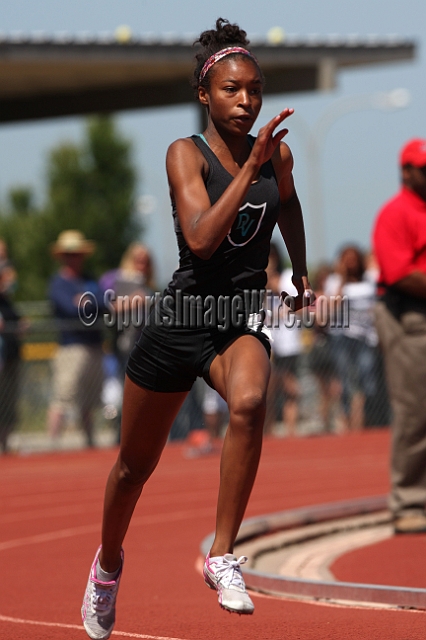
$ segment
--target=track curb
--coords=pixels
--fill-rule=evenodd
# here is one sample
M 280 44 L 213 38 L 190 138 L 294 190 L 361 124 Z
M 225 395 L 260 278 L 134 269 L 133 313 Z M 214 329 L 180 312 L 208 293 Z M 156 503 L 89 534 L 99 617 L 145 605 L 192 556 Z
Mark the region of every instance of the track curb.
M 372 605 L 395 608 L 426 610 L 426 589 L 370 584 L 304 579 L 261 572 L 249 567 L 243 566 L 243 571 L 246 584 L 249 589 L 269 595 L 300 599 L 323 600 L 351 605 Z M 354 500 L 315 505 L 255 517 L 243 521 L 236 542 L 236 551 L 246 543 L 256 542 L 256 552 L 260 553 L 271 548 L 271 533 L 299 531 L 298 536 L 300 541 L 312 538 L 312 525 L 322 524 L 321 533 L 313 534 L 325 537 L 339 529 L 339 521 L 342 521 L 342 531 L 346 526 L 345 519 L 356 516 L 369 516 L 376 513 L 379 523 L 391 522 L 391 515 L 387 511 L 387 496 L 375 496 Z M 202 541 L 200 550 L 203 558 L 207 555 L 215 534 L 211 534 Z M 364 526 L 370 526 L 375 519 L 370 517 L 369 524 Z M 293 540 L 290 544 L 297 544 L 297 540 Z

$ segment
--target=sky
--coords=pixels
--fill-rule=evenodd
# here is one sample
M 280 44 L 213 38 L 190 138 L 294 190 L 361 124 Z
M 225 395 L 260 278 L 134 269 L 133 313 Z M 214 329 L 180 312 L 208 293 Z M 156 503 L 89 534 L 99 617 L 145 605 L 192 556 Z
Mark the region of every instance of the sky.
M 279 26 L 288 34 L 328 36 L 332 35 L 386 36 L 392 34 L 413 39 L 417 42 L 417 58 L 412 61 L 339 71 L 336 89 L 328 93 L 288 94 L 266 98 L 253 133 L 286 106 L 294 108 L 293 124 L 288 120 L 289 133 L 286 139 L 295 157 L 294 176 L 305 217 L 309 265 L 313 268 L 320 258 L 333 259 L 342 245 L 352 241 L 368 251 L 374 218 L 378 208 L 399 189 L 398 153 L 403 143 L 414 137 L 426 137 L 426 67 L 423 44 L 426 38 L 426 1 L 421 0 L 300 0 L 292 3 L 281 0 L 270 0 L 266 3 L 243 0 L 217 0 L 213 4 L 190 0 L 66 0 L 15 0 L 0 5 L 0 31 L 4 34 L 42 32 L 49 34 L 66 31 L 71 34 L 113 32 L 121 25 L 128 25 L 135 35 L 150 33 L 162 35 L 172 32 L 179 35 L 193 34 L 195 38 L 203 30 L 212 28 L 216 19 L 222 17 L 238 23 L 251 36 L 266 37 L 271 28 Z M 152 197 L 152 212 L 144 216 L 145 233 L 143 238 L 153 252 L 159 284 L 165 285 L 178 261 L 173 230 L 165 170 L 165 154 L 171 141 L 199 131 L 196 105 L 185 106 L 122 112 L 117 118 L 121 132 L 133 141 L 135 163 L 139 174 L 138 194 Z M 64 140 L 81 141 L 84 129 L 84 118 L 69 117 L 40 122 L 0 125 L 0 201 L 4 201 L 10 188 L 19 185 L 31 185 L 39 203 L 43 201 L 46 184 L 44 170 L 49 149 Z M 301 129 L 315 133 L 317 124 L 334 108 L 336 101 L 351 100 L 358 101 L 360 95 L 370 96 L 403 88 L 409 92 L 410 102 L 405 108 L 384 111 L 373 107 L 355 110 L 334 120 L 328 129 L 322 143 L 316 169 L 321 175 L 320 185 L 313 193 L 308 174 L 307 149 Z M 322 242 L 312 220 L 311 198 L 323 200 Z

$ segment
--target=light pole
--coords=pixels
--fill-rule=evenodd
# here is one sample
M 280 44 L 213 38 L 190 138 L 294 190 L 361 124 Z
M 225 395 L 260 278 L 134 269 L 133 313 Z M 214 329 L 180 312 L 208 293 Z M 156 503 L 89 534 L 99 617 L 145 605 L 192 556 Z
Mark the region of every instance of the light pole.
M 317 263 L 326 258 L 324 201 L 321 170 L 321 154 L 327 133 L 336 120 L 350 113 L 367 109 L 376 109 L 388 111 L 394 111 L 408 106 L 411 100 L 410 93 L 405 89 L 396 89 L 389 92 L 379 92 L 343 97 L 335 101 L 323 112 L 312 128 L 299 114 L 295 113 L 291 116 L 291 128 L 303 138 L 306 153 L 307 167 L 308 193 L 308 208 L 310 224 L 310 234 L 314 241 L 314 250 L 312 254 L 313 261 Z

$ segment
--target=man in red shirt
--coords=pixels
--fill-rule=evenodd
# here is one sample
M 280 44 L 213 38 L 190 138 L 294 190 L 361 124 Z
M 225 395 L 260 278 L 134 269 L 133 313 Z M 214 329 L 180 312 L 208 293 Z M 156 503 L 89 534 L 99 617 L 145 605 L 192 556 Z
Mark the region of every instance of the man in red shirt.
M 376 310 L 376 324 L 384 356 L 389 390 L 393 412 L 391 464 L 391 491 L 389 503 L 393 514 L 395 533 L 413 533 L 426 532 L 426 334 L 426 140 L 414 139 L 405 145 L 400 154 L 402 185 L 400 192 L 385 205 L 378 214 L 373 233 L 373 244 L 380 271 L 378 286 L 379 300 Z

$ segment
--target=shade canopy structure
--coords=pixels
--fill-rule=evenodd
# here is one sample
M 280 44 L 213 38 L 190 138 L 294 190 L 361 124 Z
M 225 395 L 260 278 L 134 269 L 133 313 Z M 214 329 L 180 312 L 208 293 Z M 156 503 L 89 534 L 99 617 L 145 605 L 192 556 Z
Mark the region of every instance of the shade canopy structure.
M 58 34 L 54 36 L 13 34 L 9 36 L 0 36 L 0 123 L 6 123 L 75 115 L 157 107 L 194 102 L 194 94 L 189 82 L 193 69 L 195 37 L 128 37 L 123 42 L 110 35 L 99 36 Z M 338 70 L 346 68 L 411 60 L 416 56 L 416 44 L 413 40 L 395 37 L 343 38 L 332 36 L 323 39 L 290 37 L 276 44 L 264 40 L 252 39 L 251 49 L 258 59 L 266 77 L 265 94 L 329 90 L 336 86 Z

